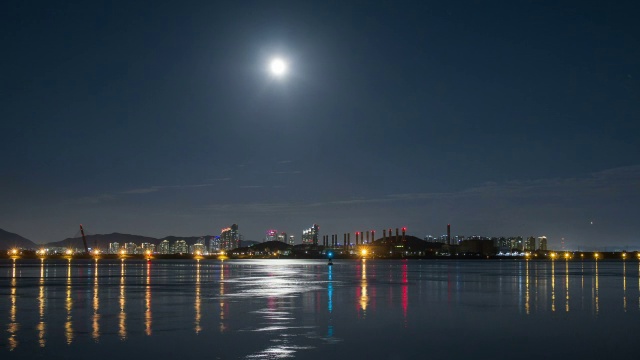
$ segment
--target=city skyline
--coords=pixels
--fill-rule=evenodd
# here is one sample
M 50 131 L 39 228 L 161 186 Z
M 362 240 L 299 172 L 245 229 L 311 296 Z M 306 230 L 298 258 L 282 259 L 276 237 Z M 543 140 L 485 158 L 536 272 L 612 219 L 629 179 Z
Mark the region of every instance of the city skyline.
M 285 1 L 276 6 L 270 3 L 171 2 L 159 1 L 153 4 L 84 2 L 7 4 L 0 14 L 0 27 L 6 55 L 0 61 L 4 69 L 0 115 L 0 228 L 42 243 L 71 237 L 81 222 L 94 234 L 116 232 L 162 237 L 172 234 L 204 234 L 229 224 L 242 224 L 242 233 L 259 240 L 266 229 L 284 229 L 295 236 L 315 222 L 332 234 L 336 228 L 355 232 L 393 224 L 422 237 L 452 223 L 456 234 L 544 236 L 569 248 L 606 247 L 640 248 L 640 226 L 635 219 L 640 210 L 640 106 L 639 39 L 633 2 L 589 4 L 580 1 L 505 3 L 333 3 Z

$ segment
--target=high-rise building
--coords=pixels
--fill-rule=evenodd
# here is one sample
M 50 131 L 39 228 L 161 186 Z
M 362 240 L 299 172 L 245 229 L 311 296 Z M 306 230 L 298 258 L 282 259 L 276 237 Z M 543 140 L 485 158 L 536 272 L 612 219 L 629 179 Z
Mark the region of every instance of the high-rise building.
M 185 240 L 178 240 L 174 243 L 173 247 L 173 251 L 171 251 L 175 254 L 187 254 L 188 252 L 188 248 L 187 244 Z
M 274 229 L 271 229 L 266 231 L 265 241 L 276 241 L 278 236 L 278 231 Z
M 155 245 L 150 243 L 142 243 L 141 246 L 141 253 L 146 254 L 148 250 L 151 253 L 155 253 Z
M 230 250 L 239 247 L 239 242 L 238 225 L 234 224 L 230 227 L 221 230 L 221 250 Z
M 289 235 L 288 238 L 288 244 L 291 245 L 295 245 L 295 236 L 293 235 Z
M 538 237 L 538 250 L 546 251 L 547 249 L 547 237 L 545 236 L 540 236 L 542 237 Z
M 136 254 L 136 250 L 137 246 L 136 244 L 131 242 L 132 243 L 126 243 L 124 246 L 126 255 L 127 254 Z
M 171 254 L 171 250 L 169 240 L 165 240 L 167 239 L 161 241 L 158 247 L 158 252 L 165 255 L 167 254 Z
M 206 252 L 206 248 L 205 241 L 204 237 L 200 237 L 196 242 L 196 243 L 190 246 L 189 249 L 189 253 L 193 255 L 204 255 Z
M 283 232 L 279 234 L 278 233 L 277 240 L 284 243 L 287 243 L 287 233 L 285 232 Z
M 496 247 L 498 248 L 498 252 L 504 254 L 511 253 L 512 249 L 512 245 L 510 239 L 503 237 L 501 237 L 496 240 Z
M 524 250 L 527 251 L 535 251 L 536 249 L 536 245 L 535 247 L 536 241 L 535 237 L 531 236 L 525 241 L 524 246 Z
M 511 249 L 514 250 L 523 251 L 524 249 L 524 241 L 522 237 L 520 236 L 516 237 L 510 237 L 509 239 L 511 242 Z
M 221 249 L 221 237 L 219 236 L 214 236 L 216 237 L 211 237 L 209 240 L 209 251 L 211 254 L 218 253 Z
M 120 244 L 116 242 L 109 244 L 109 251 L 108 249 L 109 254 L 118 254 L 119 252 Z
M 308 229 L 303 230 L 302 239 L 302 243 L 305 244 L 310 244 L 317 245 L 318 241 L 319 230 L 319 226 L 317 224 L 313 224 L 313 226 Z

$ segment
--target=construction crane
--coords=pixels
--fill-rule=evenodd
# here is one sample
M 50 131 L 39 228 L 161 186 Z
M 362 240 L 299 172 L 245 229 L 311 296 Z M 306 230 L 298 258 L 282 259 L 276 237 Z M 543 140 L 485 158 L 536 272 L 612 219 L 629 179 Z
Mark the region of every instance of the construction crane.
M 89 251 L 85 235 L 82 224 L 80 224 L 80 229 L 82 237 L 85 253 L 85 254 L 89 254 Z

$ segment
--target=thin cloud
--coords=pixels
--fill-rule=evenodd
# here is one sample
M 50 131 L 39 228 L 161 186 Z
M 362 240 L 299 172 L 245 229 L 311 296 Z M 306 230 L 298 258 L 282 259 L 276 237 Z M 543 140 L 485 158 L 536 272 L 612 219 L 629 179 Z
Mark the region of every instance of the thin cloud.
M 205 207 L 210 210 L 231 209 L 240 212 L 256 212 L 289 213 L 311 208 L 343 206 L 353 206 L 380 203 L 405 203 L 419 201 L 435 201 L 449 203 L 458 203 L 462 201 L 476 199 L 485 199 L 505 201 L 520 201 L 524 199 L 538 203 L 550 202 L 559 199 L 577 199 L 590 196 L 606 196 L 612 192 L 621 193 L 640 194 L 640 165 L 622 168 L 610 169 L 592 174 L 586 178 L 548 179 L 541 179 L 526 181 L 509 181 L 501 184 L 493 182 L 454 192 L 433 192 L 388 194 L 383 196 L 337 199 L 320 202 L 262 203 L 240 204 L 219 204 Z M 252 186 L 239 186 L 243 188 L 261 188 L 261 186 Z
M 83 197 L 78 199 L 76 199 L 75 203 L 80 204 L 97 204 L 105 202 L 114 200 L 116 198 L 114 195 L 110 194 L 99 194 L 101 195 Z
M 181 185 L 152 186 L 145 188 L 134 189 L 122 192 L 122 194 L 144 194 L 156 192 L 163 190 L 170 189 L 187 189 L 208 187 L 220 185 L 216 183 L 205 183 L 203 184 Z M 215 179 L 212 181 L 227 181 L 228 177 L 223 179 Z

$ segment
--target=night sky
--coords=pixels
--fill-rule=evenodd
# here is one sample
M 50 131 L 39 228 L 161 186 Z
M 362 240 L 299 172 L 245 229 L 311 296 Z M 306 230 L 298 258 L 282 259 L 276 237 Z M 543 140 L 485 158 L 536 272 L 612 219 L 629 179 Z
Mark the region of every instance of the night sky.
M 584 249 L 594 246 L 640 247 L 640 33 L 636 1 L 334 1 L 176 2 L 10 1 L 0 3 L 0 169 L 0 227 L 41 243 L 74 236 L 80 223 L 92 234 L 118 232 L 151 236 L 215 234 L 235 222 L 246 240 L 260 240 L 267 229 L 274 228 L 300 237 L 302 230 L 318 222 L 322 234 L 408 226 L 408 233 L 419 236 L 444 234 L 450 222 L 453 235 L 548 236 L 550 247 Z M 287 59 L 289 72 L 277 79 L 267 69 L 274 55 Z

